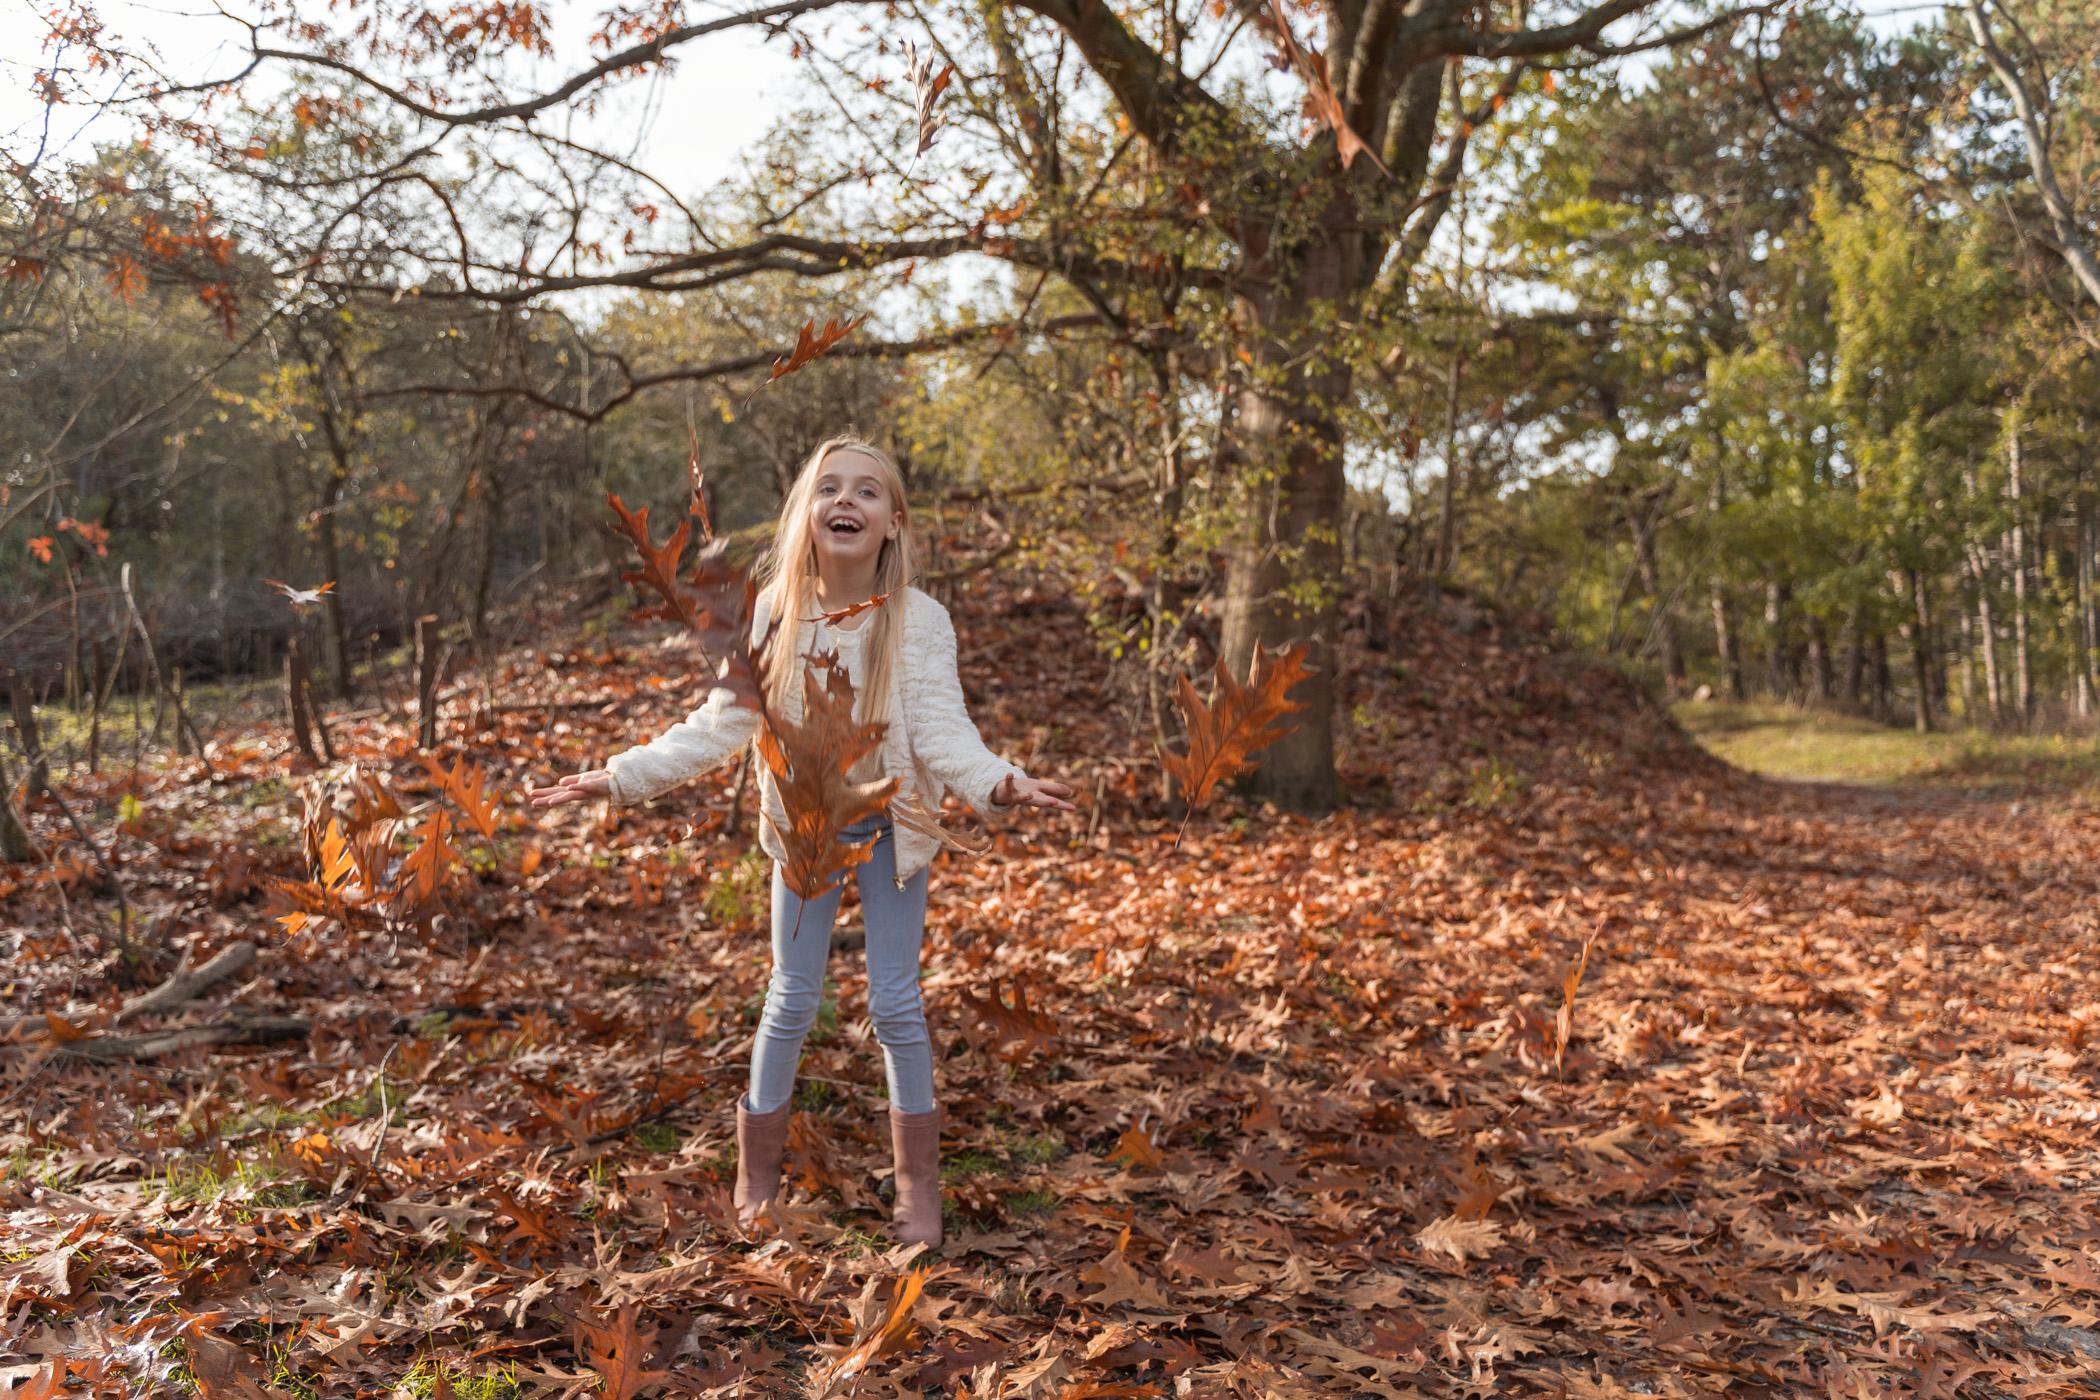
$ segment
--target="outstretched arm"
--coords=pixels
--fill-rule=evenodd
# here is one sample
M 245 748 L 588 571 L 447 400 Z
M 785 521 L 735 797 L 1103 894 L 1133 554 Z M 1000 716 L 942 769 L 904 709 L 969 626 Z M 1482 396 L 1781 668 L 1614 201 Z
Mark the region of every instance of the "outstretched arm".
M 760 721 L 756 711 L 736 705 L 734 692 L 718 686 L 709 692 L 706 703 L 654 740 L 616 755 L 607 762 L 607 794 L 616 805 L 643 802 L 724 762 L 750 741 Z
M 1069 787 L 1055 781 L 1032 779 L 1017 765 L 989 751 L 968 713 L 956 666 L 957 639 L 947 611 L 936 603 L 930 613 L 924 657 L 912 667 L 918 679 L 911 695 L 914 712 L 913 739 L 918 755 L 940 783 L 982 814 L 1013 804 L 1071 809 Z

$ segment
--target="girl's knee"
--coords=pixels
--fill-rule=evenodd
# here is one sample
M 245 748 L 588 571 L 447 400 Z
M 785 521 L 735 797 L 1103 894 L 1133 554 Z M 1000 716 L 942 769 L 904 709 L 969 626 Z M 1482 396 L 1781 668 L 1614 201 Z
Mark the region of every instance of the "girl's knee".
M 775 1029 L 796 1033 L 806 1033 L 814 1024 L 821 1001 L 820 988 L 799 982 L 784 982 L 777 980 L 768 987 L 761 1017 L 762 1023 Z
M 902 989 L 870 989 L 869 1015 L 879 1042 L 886 1045 L 921 1042 L 928 1038 L 921 997 L 916 984 Z

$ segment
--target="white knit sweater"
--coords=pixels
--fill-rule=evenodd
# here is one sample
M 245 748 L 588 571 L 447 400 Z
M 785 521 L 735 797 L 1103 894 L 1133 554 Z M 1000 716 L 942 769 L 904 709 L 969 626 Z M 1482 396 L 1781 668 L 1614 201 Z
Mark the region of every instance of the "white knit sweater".
M 956 635 L 946 607 L 924 592 L 909 587 L 885 606 L 902 608 L 903 633 L 888 711 L 889 725 L 880 752 L 883 775 L 900 779 L 897 801 L 915 794 L 933 811 L 950 791 L 983 815 L 996 811 L 990 795 L 1006 776 L 1026 777 L 1022 768 L 988 751 L 968 714 L 956 669 Z M 620 804 L 643 802 L 738 755 L 754 737 L 760 720 L 754 711 L 734 705 L 732 691 L 716 686 L 702 706 L 655 739 L 609 759 L 611 801 Z M 897 823 L 894 832 L 897 882 L 900 886 L 928 864 L 939 847 L 935 839 Z M 773 820 L 760 822 L 760 846 L 777 861 L 786 858 L 774 828 L 789 824 L 771 769 L 759 762 L 761 810 Z M 770 609 L 769 596 L 759 595 L 751 640 L 755 647 L 765 635 Z M 796 654 L 810 650 L 817 623 L 800 624 Z M 800 718 L 800 692 L 789 695 L 787 719 Z

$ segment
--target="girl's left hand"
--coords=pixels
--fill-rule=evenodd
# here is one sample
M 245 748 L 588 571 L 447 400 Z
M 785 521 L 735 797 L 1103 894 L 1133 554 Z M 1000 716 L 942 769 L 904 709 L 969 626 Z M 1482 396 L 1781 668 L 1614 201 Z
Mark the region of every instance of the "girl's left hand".
M 1021 805 L 1067 811 L 1077 811 L 1075 805 L 1066 799 L 1072 795 L 1073 790 L 1069 785 L 1053 780 L 1022 777 L 1018 779 L 1009 773 L 992 792 L 991 801 L 1002 806 Z

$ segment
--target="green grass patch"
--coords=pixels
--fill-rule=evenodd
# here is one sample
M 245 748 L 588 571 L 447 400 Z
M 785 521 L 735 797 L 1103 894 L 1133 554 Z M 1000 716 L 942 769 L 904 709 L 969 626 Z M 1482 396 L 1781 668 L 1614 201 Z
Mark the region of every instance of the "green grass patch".
M 1685 703 L 1673 707 L 1678 722 L 1707 748 L 1736 767 L 1778 778 L 1887 785 L 1920 784 L 1979 790 L 2100 793 L 2100 735 L 2011 735 L 1969 730 L 1923 734 L 1854 716 L 1807 710 L 1778 703 Z
M 172 1202 L 192 1205 L 235 1196 L 248 1204 L 268 1209 L 283 1209 L 307 1203 L 316 1197 L 316 1190 L 304 1180 L 289 1179 L 283 1171 L 270 1163 L 238 1158 L 225 1171 L 207 1161 L 180 1159 L 169 1162 L 161 1171 L 146 1179 L 147 1188 L 164 1193 Z
M 729 927 L 741 927 L 755 922 L 768 911 L 771 868 L 770 859 L 761 850 L 753 849 L 742 854 L 713 878 L 702 900 L 704 913 L 715 923 Z
M 957 1182 L 973 1176 L 989 1174 L 1003 1174 L 1007 1164 L 1002 1158 L 986 1152 L 966 1149 L 948 1155 L 940 1162 L 940 1174 L 944 1182 Z
M 514 1366 L 475 1375 L 426 1358 L 418 1363 L 403 1379 L 400 1387 L 419 1400 L 429 1400 L 436 1391 L 438 1380 L 441 1374 L 458 1400 L 521 1400 L 530 1393 L 518 1378 Z
M 631 1140 L 643 1150 L 660 1154 L 670 1154 L 676 1152 L 682 1140 L 680 1133 L 669 1124 L 659 1122 L 640 1125 L 629 1134 Z

